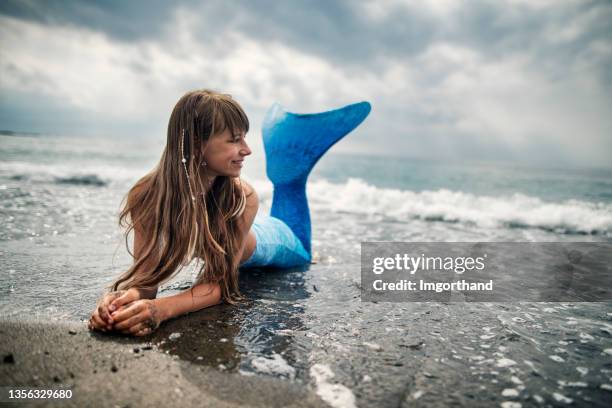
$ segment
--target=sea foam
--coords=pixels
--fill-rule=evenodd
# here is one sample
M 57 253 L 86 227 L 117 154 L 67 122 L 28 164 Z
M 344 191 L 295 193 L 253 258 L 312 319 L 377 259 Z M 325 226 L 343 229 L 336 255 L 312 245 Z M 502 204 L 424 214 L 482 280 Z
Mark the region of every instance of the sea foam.
M 488 228 L 540 228 L 561 233 L 612 234 L 612 205 L 578 200 L 569 200 L 561 202 L 548 202 L 539 198 L 517 193 L 506 196 L 480 196 L 469 193 L 444 189 L 418 192 L 407 190 L 381 188 L 371 185 L 360 179 L 349 179 L 346 183 L 336 184 L 323 179 L 308 183 L 308 194 L 313 211 L 326 210 L 359 214 L 381 214 L 399 220 L 420 219 L 430 221 L 469 223 Z M 264 190 L 264 198 L 271 195 L 271 188 L 259 184 Z

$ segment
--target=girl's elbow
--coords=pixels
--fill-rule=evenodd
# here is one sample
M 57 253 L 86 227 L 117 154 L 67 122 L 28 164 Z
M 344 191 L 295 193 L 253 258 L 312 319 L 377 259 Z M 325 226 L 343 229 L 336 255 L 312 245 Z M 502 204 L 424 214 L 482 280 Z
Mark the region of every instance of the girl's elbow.
M 221 288 L 219 284 L 214 284 L 213 287 L 212 291 L 212 295 L 213 305 L 216 305 L 222 302 L 222 292 Z

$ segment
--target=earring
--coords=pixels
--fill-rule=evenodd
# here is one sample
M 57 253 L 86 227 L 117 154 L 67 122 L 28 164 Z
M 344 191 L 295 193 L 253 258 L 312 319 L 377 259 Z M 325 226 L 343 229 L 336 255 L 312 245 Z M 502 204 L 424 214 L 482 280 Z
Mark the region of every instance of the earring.
M 207 166 L 207 162 L 203 160 L 201 163 L 201 167 L 202 166 L 206 167 Z

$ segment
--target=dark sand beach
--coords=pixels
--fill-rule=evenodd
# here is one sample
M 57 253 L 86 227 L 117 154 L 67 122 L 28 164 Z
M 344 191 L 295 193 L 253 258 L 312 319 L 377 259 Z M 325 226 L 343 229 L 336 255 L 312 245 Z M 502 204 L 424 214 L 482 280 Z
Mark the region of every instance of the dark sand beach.
M 0 350 L 3 360 L 0 370 L 0 383 L 5 387 L 24 388 L 64 388 L 72 390 L 72 398 L 61 400 L 31 400 L 12 405 L 16 406 L 135 407 L 147 406 L 220 407 L 250 406 L 261 407 L 305 407 L 324 406 L 323 402 L 315 395 L 304 387 L 285 381 L 275 379 L 224 373 L 201 364 L 192 363 L 165 353 L 153 344 L 155 339 L 136 339 L 119 336 L 109 336 L 89 332 L 83 323 L 48 323 L 39 321 L 21 322 L 4 320 L 0 322 Z M 176 347 L 188 350 L 197 347 L 186 338 L 176 340 Z M 171 325 L 164 330 L 157 332 L 154 337 L 167 337 L 166 330 L 177 329 Z

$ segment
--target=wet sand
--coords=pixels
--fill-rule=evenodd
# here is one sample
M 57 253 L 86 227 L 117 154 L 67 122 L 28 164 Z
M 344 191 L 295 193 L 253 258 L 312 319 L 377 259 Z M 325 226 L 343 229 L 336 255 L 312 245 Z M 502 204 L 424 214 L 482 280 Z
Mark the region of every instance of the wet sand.
M 0 320 L 0 352 L 4 362 L 0 366 L 0 387 L 67 388 L 72 390 L 72 398 L 68 400 L 51 400 L 28 401 L 27 406 L 95 406 L 122 407 L 179 405 L 185 407 L 207 406 L 216 407 L 252 406 L 259 407 L 291 406 L 298 407 L 326 406 L 317 396 L 302 385 L 277 379 L 226 373 L 203 365 L 195 364 L 165 353 L 153 344 L 159 342 L 152 338 L 138 339 L 114 335 L 106 335 L 89 332 L 83 323 L 74 322 L 62 323 L 52 323 L 35 321 L 27 322 Z M 183 350 L 196 349 L 189 337 L 175 340 Z M 164 331 L 152 337 L 168 336 Z

